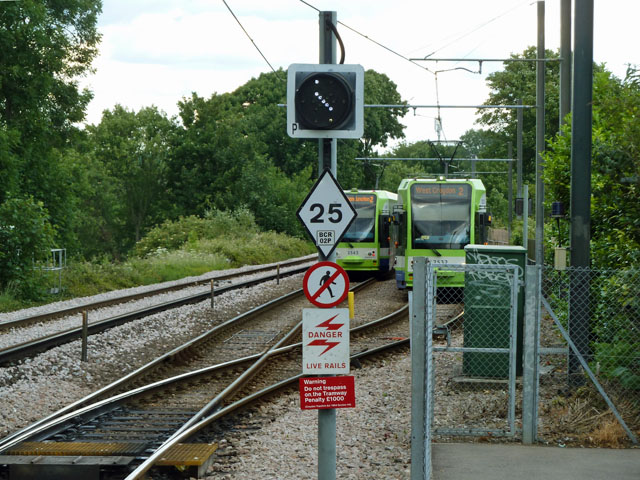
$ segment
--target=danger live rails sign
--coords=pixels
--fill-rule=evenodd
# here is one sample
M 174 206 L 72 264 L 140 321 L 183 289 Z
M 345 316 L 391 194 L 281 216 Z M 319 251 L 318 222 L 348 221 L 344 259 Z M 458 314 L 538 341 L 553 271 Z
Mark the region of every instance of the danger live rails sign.
M 330 374 L 349 373 L 349 309 L 303 309 L 303 374 Z M 308 377 L 299 379 L 299 389 L 301 409 L 317 409 L 350 408 L 355 407 L 355 389 L 353 376 L 342 376 L 338 377 Z
M 349 310 L 344 308 L 334 309 L 303 309 L 303 374 L 334 374 L 349 373 Z

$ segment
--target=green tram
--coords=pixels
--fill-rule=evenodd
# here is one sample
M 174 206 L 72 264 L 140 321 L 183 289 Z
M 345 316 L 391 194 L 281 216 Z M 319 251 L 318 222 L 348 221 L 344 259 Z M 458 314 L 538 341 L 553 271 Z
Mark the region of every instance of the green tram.
M 392 269 L 391 252 L 391 214 L 398 198 L 395 193 L 379 190 L 353 190 L 344 192 L 358 214 L 336 248 L 336 263 L 342 267 L 348 272 L 371 272 L 383 275 Z
M 396 247 L 395 258 L 396 283 L 399 289 L 413 288 L 413 261 L 415 257 L 426 256 L 431 263 L 444 266 L 461 264 L 465 262 L 464 247 L 469 244 L 484 243 L 485 226 L 490 223 L 490 217 L 486 212 L 486 189 L 479 179 L 447 179 L 440 177 L 432 179 L 403 179 L 398 188 L 398 202 L 394 211 L 394 239 Z M 438 270 L 438 287 L 464 287 L 464 273 L 449 271 L 444 268 Z

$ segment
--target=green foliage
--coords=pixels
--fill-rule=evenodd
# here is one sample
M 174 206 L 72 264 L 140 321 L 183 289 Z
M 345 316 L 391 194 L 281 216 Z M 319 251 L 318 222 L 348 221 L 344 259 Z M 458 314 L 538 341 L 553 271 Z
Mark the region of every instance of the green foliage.
M 617 383 L 624 388 L 640 390 L 640 332 L 637 321 L 640 316 L 640 270 L 636 269 L 597 270 L 575 269 L 563 271 L 549 270 L 544 273 L 546 291 L 545 296 L 550 302 L 561 324 L 567 329 L 569 322 L 569 296 L 571 279 L 582 275 L 588 276 L 589 288 L 586 298 L 590 324 L 589 332 L 584 332 L 589 338 L 592 355 L 589 360 L 592 370 L 597 371 L 605 378 Z
M 67 246 L 78 246 L 75 230 L 78 221 L 84 215 L 76 196 L 76 174 L 82 177 L 82 168 L 70 146 L 81 140 L 82 134 L 75 125 L 84 119 L 86 108 L 92 97 L 90 92 L 79 87 L 78 79 L 91 71 L 91 63 L 98 51 L 99 34 L 96 27 L 97 17 L 101 10 L 101 0 L 22 0 L 14 2 L 3 2 L 0 8 L 0 113 L 0 177 L 2 181 L 0 192 L 0 203 L 14 198 L 33 198 L 35 202 L 41 202 L 47 210 L 51 224 L 56 226 L 57 240 Z
M 487 83 L 491 91 L 485 103 L 492 105 L 515 105 L 520 98 L 524 105 L 536 105 L 536 67 L 537 47 L 530 46 L 520 54 L 512 54 L 510 58 L 519 59 L 528 59 L 533 61 L 505 62 L 503 70 L 490 74 L 487 78 Z M 559 120 L 559 62 L 545 62 L 545 136 L 549 138 L 555 135 L 558 130 Z M 491 128 L 495 133 L 504 135 L 503 149 L 506 144 L 507 138 L 516 139 L 517 121 L 517 113 L 515 109 L 486 109 L 477 111 L 480 116 L 478 123 Z M 533 179 L 535 174 L 536 116 L 536 109 L 532 108 L 523 110 L 523 168 L 525 177 Z M 546 50 L 546 58 L 552 59 L 560 57 L 557 52 Z
M 303 232 L 294 214 L 316 175 L 318 154 L 316 141 L 302 141 L 288 137 L 285 130 L 286 110 L 276 105 L 286 101 L 285 71 L 261 74 L 229 94 L 214 94 L 207 100 L 195 94 L 180 101 L 180 116 L 184 127 L 177 136 L 176 145 L 169 158 L 168 188 L 173 201 L 178 207 L 178 213 L 202 215 L 209 207 L 229 211 L 243 204 L 254 213 L 257 223 L 261 228 L 301 236 Z M 371 154 L 376 145 L 385 146 L 389 140 L 404 135 L 398 117 L 404 114 L 402 109 L 382 110 L 369 109 L 365 115 L 365 132 L 362 140 L 339 141 L 338 156 L 339 181 L 346 187 L 374 188 L 375 177 L 355 157 Z M 368 70 L 365 77 L 365 102 L 402 104 L 395 84 L 386 76 Z
M 184 251 L 178 251 L 170 252 L 164 251 L 143 259 L 135 258 L 123 263 L 115 263 L 107 258 L 100 262 L 88 262 L 80 260 L 72 262 L 65 274 L 65 286 L 67 295 L 74 297 L 89 296 L 112 290 L 127 288 L 175 280 L 187 277 L 200 275 L 213 270 L 218 270 L 229 268 L 229 262 L 219 255 L 195 254 Z
M 143 257 L 160 252 L 173 251 L 181 248 L 187 244 L 192 244 L 201 239 L 212 239 L 224 235 L 238 239 L 245 239 L 254 235 L 259 231 L 255 222 L 253 214 L 245 208 L 241 208 L 232 212 L 223 212 L 215 209 L 208 211 L 205 218 L 193 216 L 181 217 L 175 221 L 169 220 L 154 228 L 140 241 L 136 245 L 134 251 L 137 256 Z
M 623 82 L 604 70 L 594 75 L 594 96 L 591 177 L 592 200 L 591 205 L 591 229 L 593 265 L 599 268 L 621 268 L 640 265 L 640 119 L 638 114 L 640 102 L 640 85 L 636 80 L 637 70 L 631 69 Z M 566 210 L 570 212 L 570 174 L 571 140 L 569 127 L 565 136 L 558 136 L 551 141 L 545 159 L 546 164 L 544 179 L 548 189 L 547 199 L 564 201 Z
M 35 140 L 43 140 L 45 136 L 48 143 L 61 144 L 63 137 L 54 138 L 50 133 L 63 134 L 69 131 L 72 124 L 84 119 L 84 110 L 92 95 L 86 91 L 80 92 L 76 79 L 90 71 L 92 60 L 98 52 L 97 45 L 100 38 L 96 27 L 97 17 L 101 10 L 101 2 L 97 0 L 22 0 L 17 2 L 5 2 L 0 10 L 0 51 L 4 52 L 0 58 L 0 116 L 8 127 L 17 127 L 24 142 L 23 148 Z
M 134 257 L 124 262 L 115 262 L 107 255 L 89 262 L 78 257 L 71 259 L 63 273 L 63 297 L 56 296 L 55 300 L 93 295 L 107 291 L 175 280 L 191 276 L 198 276 L 208 272 L 259 263 L 271 263 L 312 253 L 315 249 L 312 243 L 273 232 L 261 232 L 257 230 L 251 213 L 245 209 L 232 213 L 210 211 L 205 219 L 185 218 L 175 222 L 169 222 L 162 228 L 155 229 L 150 234 L 152 238 L 141 240 L 140 245 L 163 245 L 161 238 L 165 235 L 165 245 L 181 245 L 176 249 L 157 246 L 143 257 Z M 15 291 L 5 290 L 0 296 L 0 311 L 8 311 L 41 303 L 21 300 Z
M 246 165 L 241 174 L 239 180 L 231 189 L 225 203 L 230 208 L 238 204 L 243 205 L 254 214 L 257 225 L 264 230 L 273 230 L 296 236 L 302 236 L 302 228 L 295 214 L 311 186 L 310 175 L 311 168 L 307 168 L 289 178 L 276 167 L 270 164 L 267 160 L 262 158 L 253 160 Z
M 108 191 L 93 191 L 88 199 L 103 221 L 102 226 L 110 238 L 118 239 L 111 244 L 101 244 L 103 250 L 109 250 L 116 256 L 124 253 L 138 240 L 146 229 L 165 218 L 169 209 L 165 193 L 167 185 L 167 158 L 178 127 L 175 122 L 155 107 L 147 107 L 135 112 L 116 104 L 112 111 L 106 110 L 99 125 L 87 127 L 89 133 L 87 143 L 88 153 L 98 164 L 102 183 L 107 184 Z
M 275 233 L 276 232 L 261 232 L 239 243 L 233 236 L 226 235 L 211 239 L 201 239 L 194 245 L 190 245 L 189 248 L 202 252 L 219 255 L 227 260 L 229 267 L 235 267 L 243 265 L 261 264 L 312 253 L 316 250 L 309 242 Z
M 408 109 L 396 108 L 387 109 L 369 108 L 365 109 L 364 122 L 365 126 L 362 140 L 363 144 L 361 154 L 365 156 L 373 155 L 375 146 L 386 147 L 389 140 L 404 138 L 403 126 L 398 119 L 407 113 Z M 406 105 L 397 90 L 397 86 L 387 75 L 379 73 L 373 70 L 367 70 L 365 74 L 364 97 L 364 103 L 369 104 Z
M 42 203 L 30 198 L 22 199 L 12 198 L 0 204 L 0 288 L 10 290 L 25 298 L 36 299 L 41 293 L 39 289 L 38 275 L 34 268 L 38 262 L 46 258 L 53 243 L 54 230 L 49 221 L 47 212 Z
M 635 390 L 640 390 L 640 358 L 637 356 L 640 351 L 640 343 L 618 342 L 614 343 L 595 343 L 595 363 L 599 368 L 601 373 L 605 378 L 617 380 L 623 388 Z

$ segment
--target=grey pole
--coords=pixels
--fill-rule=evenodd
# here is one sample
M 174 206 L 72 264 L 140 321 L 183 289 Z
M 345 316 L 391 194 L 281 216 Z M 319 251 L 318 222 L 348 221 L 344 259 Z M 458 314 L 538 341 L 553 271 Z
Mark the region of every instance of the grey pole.
M 545 13 L 545 5 L 544 1 L 538 1 L 537 7 L 538 25 L 538 36 L 537 55 L 539 60 L 536 64 L 536 103 L 537 107 L 536 112 L 536 209 L 535 259 L 537 265 L 544 265 L 544 247 L 543 243 L 544 231 L 544 209 L 543 205 L 544 197 L 544 185 L 542 177 L 543 171 L 543 162 L 542 155 L 545 149 L 545 52 L 545 33 L 544 29 Z
M 528 251 L 528 218 L 529 214 L 528 203 L 529 205 L 528 198 L 529 200 L 528 193 L 528 185 L 524 185 L 523 188 L 523 247 Z
M 523 374 L 522 378 L 523 384 L 522 423 L 522 440 L 524 444 L 533 444 L 537 439 L 538 369 L 538 345 L 539 341 L 538 314 L 540 307 L 540 300 L 539 296 L 540 288 L 540 278 L 541 266 L 525 266 L 525 310 L 523 340 Z
M 518 197 L 522 198 L 523 194 L 522 190 L 523 180 L 523 109 L 519 108 L 517 111 L 517 137 L 516 141 L 517 155 L 517 185 L 516 192 Z M 518 99 L 517 102 L 518 105 L 522 105 L 522 99 Z
M 508 165 L 508 243 L 511 244 L 511 236 L 513 216 L 513 162 L 509 162 Z M 513 151 L 512 144 L 510 141 L 508 144 L 508 157 L 511 158 L 513 157 Z
M 318 409 L 318 480 L 336 480 L 336 409 Z M 320 11 L 319 16 L 319 64 L 336 64 L 336 39 L 331 30 L 327 25 L 327 21 L 336 26 L 337 22 L 337 11 Z M 327 167 L 330 171 L 337 179 L 337 139 L 319 139 L 319 162 L 318 177 Z M 335 252 L 326 257 L 321 253 L 318 254 L 318 261 L 335 261 Z
M 560 100 L 559 107 L 560 127 L 565 124 L 565 118 L 567 114 L 571 112 L 571 63 L 572 58 L 571 49 L 571 0 L 561 0 L 560 7 L 561 10 L 560 15 L 561 26 L 560 39 Z
M 590 265 L 590 219 L 592 123 L 593 49 L 593 20 L 594 4 L 593 0 L 575 0 L 574 61 L 571 154 L 571 231 L 570 236 L 571 270 L 569 308 L 569 335 L 580 353 L 588 358 L 589 350 L 589 278 L 587 269 Z M 582 384 L 582 376 L 572 375 L 580 371 L 580 364 L 572 352 L 569 357 L 569 366 L 570 382 L 574 385 Z
M 88 336 L 88 312 L 85 310 L 82 315 L 82 331 L 81 354 L 81 361 L 86 362 L 88 357 L 88 346 L 87 342 Z
M 410 299 L 411 311 L 410 343 L 411 353 L 411 462 L 410 480 L 426 480 L 425 469 L 428 459 L 426 458 L 428 445 L 425 444 L 426 432 L 426 420 L 428 416 L 426 397 L 427 393 L 425 381 L 425 373 L 427 369 L 425 350 L 426 346 L 426 257 L 416 257 L 414 261 L 414 284 Z

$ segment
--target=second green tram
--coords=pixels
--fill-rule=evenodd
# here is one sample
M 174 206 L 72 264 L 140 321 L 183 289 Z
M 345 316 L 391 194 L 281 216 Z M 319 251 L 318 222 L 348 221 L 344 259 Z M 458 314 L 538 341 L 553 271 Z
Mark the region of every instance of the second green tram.
M 447 179 L 440 177 L 432 179 L 411 178 L 402 180 L 398 188 L 398 202 L 394 211 L 395 269 L 397 287 L 401 289 L 413 288 L 413 261 L 415 257 L 426 256 L 431 263 L 444 267 L 438 270 L 438 287 L 464 287 L 464 272 L 447 271 L 446 265 L 456 265 L 465 263 L 464 247 L 469 244 L 484 243 L 484 226 L 490 222 L 490 217 L 486 212 L 486 190 L 480 179 Z
M 357 212 L 356 218 L 341 240 L 336 249 L 336 263 L 342 267 L 348 272 L 370 272 L 383 274 L 390 271 L 392 267 L 391 236 L 391 214 L 397 200 L 397 194 L 381 190 L 353 190 L 344 192 Z

